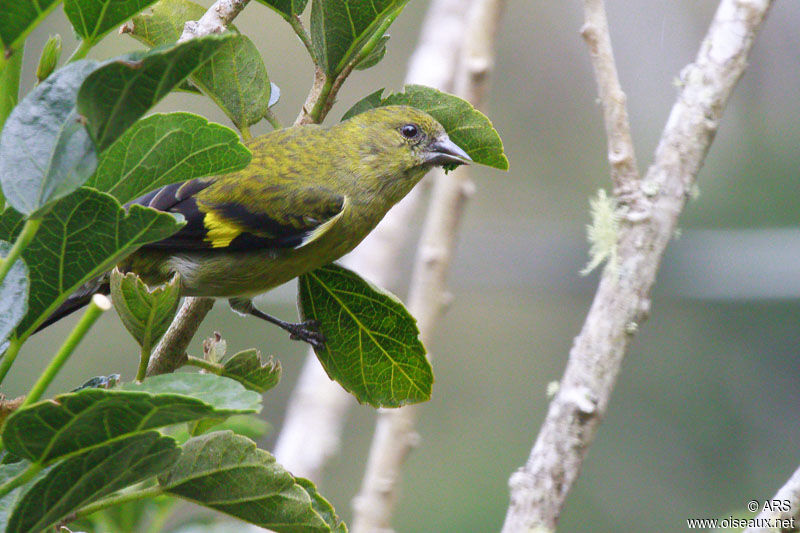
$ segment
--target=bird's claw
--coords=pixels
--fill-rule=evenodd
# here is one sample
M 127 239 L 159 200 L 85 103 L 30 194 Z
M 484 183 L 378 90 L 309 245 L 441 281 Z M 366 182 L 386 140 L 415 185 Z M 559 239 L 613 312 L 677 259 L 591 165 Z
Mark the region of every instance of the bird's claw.
M 291 340 L 300 340 L 306 342 L 316 349 L 320 349 L 324 348 L 326 339 L 322 333 L 318 330 L 320 323 L 318 320 L 308 320 L 303 322 L 291 325 L 293 326 L 289 331 Z

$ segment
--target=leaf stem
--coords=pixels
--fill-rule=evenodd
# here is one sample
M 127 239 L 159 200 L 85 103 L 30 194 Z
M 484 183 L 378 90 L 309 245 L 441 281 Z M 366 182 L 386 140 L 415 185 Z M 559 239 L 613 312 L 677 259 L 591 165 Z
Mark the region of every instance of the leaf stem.
M 111 308 L 111 303 L 107 297 L 97 293 L 92 299 L 87 309 L 76 326 L 69 335 L 30 391 L 21 407 L 21 409 L 39 400 L 47 388 L 86 334 L 102 313 Z
M 0 486 L 0 499 L 12 491 L 28 482 L 43 468 L 39 463 L 31 463 L 26 470 L 6 482 Z
M 157 484 L 150 487 L 114 495 L 98 501 L 79 509 L 75 514 L 75 518 L 84 518 L 98 511 L 117 505 L 146 498 L 154 497 L 162 494 L 165 490 Z
M 6 257 L 0 259 L 0 285 L 2 283 L 13 265 L 30 242 L 38 230 L 42 222 L 42 218 L 29 218 L 25 223 L 20 234 Z
M 140 354 L 140 358 L 139 365 L 137 371 L 136 378 L 135 378 L 138 383 L 144 380 L 146 376 L 146 373 L 152 351 L 152 346 L 149 344 L 145 344 L 141 346 Z
M 83 39 L 78 47 L 72 54 L 67 61 L 69 63 L 85 58 L 89 51 L 95 43 L 91 40 L 87 39 Z
M 248 125 L 244 124 L 239 128 L 242 137 L 244 141 L 248 141 L 252 140 L 253 137 Z
M 319 62 L 316 53 L 309 35 L 306 30 L 299 15 L 295 14 L 285 18 L 291 26 L 305 47 L 316 66 Z
M 5 59 L 5 54 L 0 51 L 0 130 L 9 115 L 18 102 L 20 74 L 21 70 L 23 53 L 23 46 L 19 46 L 21 47 L 14 52 L 9 59 Z
M 22 343 L 19 338 L 15 337 L 10 340 L 8 348 L 0 361 L 0 384 L 3 381 L 7 373 L 14 361 L 18 353 Z
M 217 375 L 223 375 L 223 366 L 215 363 L 213 363 L 204 359 L 192 356 L 187 356 L 187 361 L 186 359 L 185 364 L 198 367 Z
M 264 117 L 270 124 L 274 129 L 278 130 L 283 128 L 282 124 L 278 118 L 272 111 L 271 109 L 267 109 L 264 115 Z

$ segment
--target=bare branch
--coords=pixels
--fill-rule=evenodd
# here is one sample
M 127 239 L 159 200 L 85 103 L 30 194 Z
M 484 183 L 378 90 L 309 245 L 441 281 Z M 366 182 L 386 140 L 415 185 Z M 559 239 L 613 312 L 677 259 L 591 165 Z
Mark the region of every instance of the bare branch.
M 745 69 L 754 38 L 771 4 L 771 0 L 722 0 L 696 58 L 681 74 L 683 88 L 671 112 L 655 154 L 654 162 L 640 183 L 624 183 L 620 185 L 628 194 L 621 217 L 618 244 L 618 269 L 604 271 L 593 302 L 581 332 L 575 340 L 559 390 L 549 407 L 547 415 L 526 465 L 510 477 L 511 499 L 503 532 L 554 530 L 568 493 L 579 474 L 583 460 L 604 415 L 631 335 L 648 315 L 650 304 L 649 296 L 664 249 L 674 233 L 678 217 L 685 204 L 715 133 L 731 92 Z
M 409 298 L 409 310 L 416 317 L 423 342 L 428 343 L 450 298 L 446 283 L 465 205 L 474 190 L 467 168 L 462 168 L 448 174 L 438 170 L 434 176 L 436 181 L 415 262 Z M 377 424 L 361 489 L 354 501 L 353 533 L 389 531 L 397 500 L 402 467 L 411 449 L 420 440 L 414 428 L 419 406 L 409 406 L 393 410 L 381 410 Z M 471 100 L 476 107 L 482 104 L 477 98 L 486 94 L 486 87 L 494 58 L 495 39 L 500 18 L 505 4 L 505 0 L 475 0 L 472 4 L 462 36 L 462 50 L 456 77 L 456 93 Z
M 293 391 L 283 428 L 278 438 L 274 452 L 279 461 L 293 474 L 317 480 L 326 460 L 336 453 L 347 407 L 352 404 L 351 398 L 340 386 L 330 380 L 318 362 L 313 351 L 309 351 L 297 388 Z M 456 65 L 466 18 L 463 0 L 434 0 L 429 7 L 420 35 L 418 44 L 411 58 L 405 83 L 423 84 L 446 91 L 452 90 Z M 395 268 L 406 241 L 410 236 L 408 230 L 422 195 L 421 187 L 417 187 L 392 209 L 374 231 L 369 234 L 362 244 L 342 261 L 348 267 L 380 286 L 392 286 Z
M 772 498 L 773 501 L 781 501 L 781 510 L 776 507 L 775 511 L 763 510 L 756 518 L 756 523 L 765 525 L 768 524 L 772 527 L 749 527 L 742 533 L 770 533 L 780 529 L 781 531 L 788 530 L 796 530 L 796 524 L 800 517 L 800 467 L 792 475 L 788 481 L 782 486 Z M 782 502 L 789 502 L 789 510 L 784 512 Z M 780 521 L 790 527 L 777 524 L 776 521 Z
M 614 194 L 619 200 L 636 190 L 638 186 L 638 175 L 626 104 L 626 97 L 619 82 L 611 44 L 609 29 L 603 0 L 584 0 L 585 24 L 580 31 L 589 48 L 601 103 L 603 107 L 608 147 L 608 157 L 611 167 L 611 175 L 614 186 Z
M 248 4 L 249 0 L 217 0 L 198 21 L 186 21 L 183 32 L 178 42 L 182 42 L 196 37 L 218 33 L 222 33 L 233 20 L 244 8 Z

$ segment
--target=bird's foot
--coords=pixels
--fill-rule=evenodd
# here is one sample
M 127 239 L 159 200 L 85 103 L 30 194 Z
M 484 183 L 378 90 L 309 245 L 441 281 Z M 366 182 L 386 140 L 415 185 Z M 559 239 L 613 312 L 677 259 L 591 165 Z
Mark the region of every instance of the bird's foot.
M 286 329 L 290 334 L 290 339 L 294 340 L 298 340 L 306 342 L 316 349 L 320 349 L 324 348 L 326 340 L 324 336 L 319 330 L 320 322 L 316 320 L 309 320 L 299 323 L 289 324 Z

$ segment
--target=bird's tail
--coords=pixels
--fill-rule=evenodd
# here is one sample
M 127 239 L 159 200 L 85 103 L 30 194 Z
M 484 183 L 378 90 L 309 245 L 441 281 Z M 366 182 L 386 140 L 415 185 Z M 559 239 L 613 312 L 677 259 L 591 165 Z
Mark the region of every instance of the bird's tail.
M 110 287 L 107 275 L 94 279 L 84 285 L 71 295 L 36 329 L 34 333 L 38 332 L 70 314 L 80 309 L 89 303 L 94 294 L 99 293 L 106 295 L 110 294 Z

